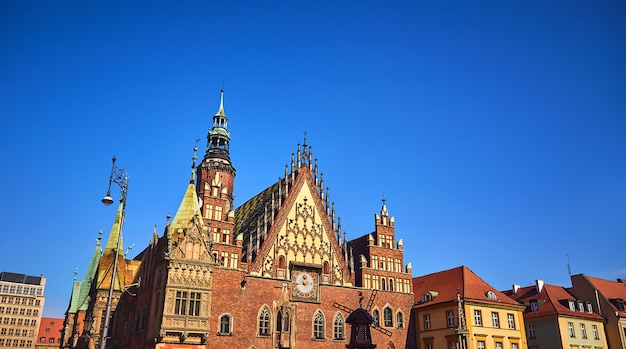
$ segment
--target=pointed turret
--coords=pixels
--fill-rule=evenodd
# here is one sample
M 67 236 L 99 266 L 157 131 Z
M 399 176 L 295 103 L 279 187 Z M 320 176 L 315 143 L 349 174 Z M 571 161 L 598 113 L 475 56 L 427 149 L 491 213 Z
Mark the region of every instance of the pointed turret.
M 224 89 L 221 90 L 220 104 L 217 112 L 213 117 L 212 127 L 209 130 L 207 137 L 207 147 L 204 159 L 212 158 L 215 159 L 221 159 L 226 163 L 230 164 L 229 150 L 230 138 L 230 132 L 228 129 L 228 119 L 224 112 Z
M 184 229 L 188 227 L 189 222 L 193 220 L 197 224 L 204 227 L 204 224 L 201 218 L 201 213 L 199 205 L 198 197 L 195 190 L 195 182 L 194 177 L 197 146 L 194 151 L 191 175 L 190 180 L 183 198 L 175 215 L 170 226 L 170 230 L 175 234 L 172 238 L 176 243 L 178 237 L 176 233 L 181 229 Z

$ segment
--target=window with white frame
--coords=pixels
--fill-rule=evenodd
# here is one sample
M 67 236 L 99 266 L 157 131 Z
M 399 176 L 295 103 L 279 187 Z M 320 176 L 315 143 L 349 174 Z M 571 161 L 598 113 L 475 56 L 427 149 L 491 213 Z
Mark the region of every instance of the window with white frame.
M 580 312 L 584 312 L 585 311 L 584 309 L 584 305 L 582 301 L 578 301 L 578 309 Z
M 454 312 L 449 310 L 447 311 L 446 312 L 446 319 L 447 327 L 451 328 L 454 327 Z
M 575 338 L 575 331 L 574 326 L 572 322 L 568 322 L 568 326 L 569 334 L 570 338 Z
M 480 339 L 477 343 L 477 349 L 485 349 L 485 342 L 481 340 Z
M 507 317 L 509 329 L 515 329 L 515 321 L 514 314 L 507 314 Z
M 474 318 L 475 326 L 482 326 L 482 317 L 481 310 L 474 310 Z
M 598 329 L 596 325 L 592 325 L 592 329 L 593 335 L 595 340 L 598 340 L 599 338 L 599 334 Z
M 584 339 L 588 338 L 587 337 L 586 329 L 585 324 L 581 323 L 580 325 L 581 337 Z
M 593 313 L 593 310 L 592 303 L 588 302 L 585 304 L 587 305 L 587 309 L 588 313 Z
M 575 311 L 576 310 L 575 308 L 575 304 L 573 300 L 569 300 L 568 302 L 569 308 L 571 311 Z
M 492 312 L 492 325 L 494 328 L 498 328 L 500 327 L 499 320 L 499 314 L 496 312 Z
M 431 321 L 430 314 L 425 314 L 424 316 L 423 314 L 424 325 L 424 329 L 426 330 L 430 330 L 431 328 Z
M 517 349 L 519 348 L 518 343 L 511 343 L 511 349 Z
M 502 342 L 496 342 L 495 344 L 495 348 L 498 349 L 503 349 L 503 345 Z

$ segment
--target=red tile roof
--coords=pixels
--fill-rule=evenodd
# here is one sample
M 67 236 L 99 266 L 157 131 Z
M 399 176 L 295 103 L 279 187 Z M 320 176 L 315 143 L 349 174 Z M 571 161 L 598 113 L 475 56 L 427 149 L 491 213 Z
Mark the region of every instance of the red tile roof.
M 623 281 L 619 282 L 602 279 L 588 276 L 585 276 L 593 285 L 597 290 L 603 294 L 606 298 L 611 299 L 618 299 L 620 298 L 626 300 L 626 283 Z
M 515 300 L 529 304 L 531 300 L 538 300 L 538 310 L 533 312 L 529 308 L 524 312 L 524 316 L 529 318 L 548 315 L 563 315 L 587 318 L 601 320 L 604 318 L 600 315 L 595 313 L 588 313 L 586 303 L 583 311 L 576 310 L 574 311 L 570 310 L 568 302 L 570 300 L 576 301 L 575 297 L 564 288 L 560 286 L 544 284 L 540 293 L 537 293 L 537 286 L 531 286 L 520 288 L 514 295 L 511 289 L 503 292 Z M 574 306 L 578 309 L 577 302 Z
M 461 266 L 455 268 L 423 276 L 413 278 L 413 286 L 415 301 L 421 303 L 422 297 L 426 292 L 433 291 L 438 293 L 436 297 L 431 301 L 415 305 L 418 307 L 453 301 L 457 299 L 457 291 L 461 298 L 470 301 L 477 301 L 489 304 L 504 304 L 514 306 L 521 306 L 519 303 L 493 287 L 483 280 L 466 266 Z M 496 300 L 490 300 L 487 295 L 489 291 L 493 292 L 497 298 Z

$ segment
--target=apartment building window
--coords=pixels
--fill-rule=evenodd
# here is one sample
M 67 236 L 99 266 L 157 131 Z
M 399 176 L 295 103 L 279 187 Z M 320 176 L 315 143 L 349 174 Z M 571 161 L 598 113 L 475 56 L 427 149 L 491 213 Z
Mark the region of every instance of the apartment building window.
M 451 349 L 457 349 L 457 345 L 456 341 L 451 341 L 449 342 L 448 343 L 448 348 Z
M 518 343 L 511 343 L 511 349 L 518 349 Z
M 578 309 L 580 312 L 584 312 L 584 305 L 582 301 L 578 301 Z
M 498 349 L 503 349 L 503 345 L 502 342 L 495 342 L 495 348 Z
M 528 324 L 527 327 L 527 338 L 530 339 L 535 339 L 535 333 L 534 324 Z
M 584 339 L 588 338 L 587 337 L 586 329 L 585 324 L 581 323 L 580 325 L 581 337 Z
M 515 322 L 514 315 L 512 314 L 507 314 L 507 317 L 509 329 L 515 329 Z
M 485 349 L 485 342 L 481 340 L 480 339 L 477 343 L 477 349 Z
M 7 331 L 7 328 L 1 328 L 0 331 L 0 335 L 6 335 Z
M 482 326 L 482 315 L 480 310 L 474 310 L 474 318 L 475 326 Z
M 593 313 L 593 311 L 592 304 L 589 302 L 587 302 L 586 305 L 587 305 L 587 309 L 588 313 Z
M 424 329 L 426 330 L 430 330 L 431 328 L 431 321 L 430 314 L 426 314 L 423 316 L 424 324 Z
M 572 322 L 568 322 L 568 326 L 569 334 L 570 338 L 575 338 L 575 331 L 574 326 Z
M 568 303 L 569 304 L 569 308 L 571 311 L 575 311 L 575 304 L 573 300 L 569 300 Z
M 498 328 L 500 327 L 499 320 L 499 316 L 497 312 L 492 312 L 492 325 L 494 328 Z
M 446 313 L 447 327 L 451 328 L 454 327 L 454 315 L 453 311 L 446 311 Z
M 598 329 L 596 325 L 592 325 L 592 329 L 593 335 L 595 340 L 598 340 L 599 338 L 599 334 Z

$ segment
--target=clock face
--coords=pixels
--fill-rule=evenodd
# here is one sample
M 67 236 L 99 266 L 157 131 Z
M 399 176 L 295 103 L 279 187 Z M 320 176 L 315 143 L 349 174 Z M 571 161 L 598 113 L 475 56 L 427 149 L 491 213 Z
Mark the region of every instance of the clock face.
M 318 279 L 318 275 L 313 272 L 301 270 L 292 270 L 292 297 L 304 300 L 317 301 Z

